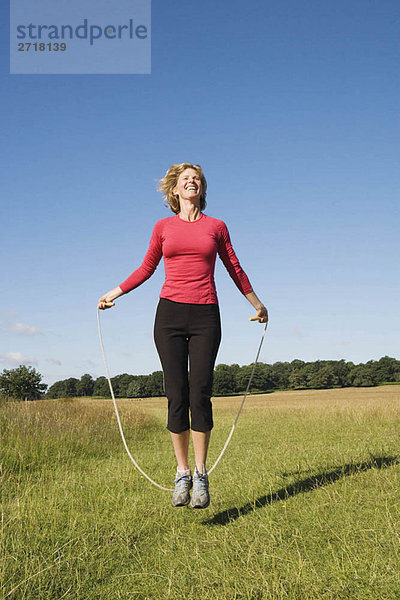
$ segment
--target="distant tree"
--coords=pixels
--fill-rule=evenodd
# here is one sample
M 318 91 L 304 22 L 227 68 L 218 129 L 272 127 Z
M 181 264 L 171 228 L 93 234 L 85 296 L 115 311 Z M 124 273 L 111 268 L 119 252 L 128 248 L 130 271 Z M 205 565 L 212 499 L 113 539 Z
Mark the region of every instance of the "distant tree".
M 376 384 L 375 374 L 374 373 L 370 366 L 362 363 L 353 367 L 350 371 L 347 379 L 350 385 L 356 387 L 364 387 L 375 386 Z
M 94 389 L 94 380 L 90 374 L 84 374 L 81 378 L 76 385 L 76 392 L 77 396 L 92 396 Z
M 235 369 L 232 369 L 229 365 L 225 364 L 220 364 L 216 366 L 214 371 L 213 390 L 213 394 L 218 395 L 230 394 L 236 391 L 236 386 Z
M 165 395 L 164 388 L 164 379 L 162 371 L 156 371 L 147 376 L 147 392 L 150 397 L 157 397 Z
M 42 397 L 47 387 L 46 384 L 41 383 L 42 375 L 31 366 L 20 365 L 19 367 L 9 370 L 4 369 L 0 376 L 0 391 L 8 398 L 27 400 L 34 400 Z
M 391 382 L 396 381 L 396 375 L 400 373 L 400 361 L 397 360 L 388 356 L 384 356 L 374 363 L 373 368 L 375 379 L 377 383 Z
M 260 362 L 255 367 L 249 390 L 266 391 L 274 388 L 275 386 L 272 366 L 268 364 Z M 251 365 L 244 365 L 236 371 L 236 387 L 237 391 L 242 391 L 246 390 L 250 380 L 253 371 L 254 363 L 249 364 Z
M 112 377 L 111 380 L 114 391 L 115 396 L 120 397 L 130 397 L 128 393 L 128 389 L 131 383 L 136 376 L 125 373 Z
M 308 384 L 307 372 L 304 366 L 302 367 L 298 367 L 293 369 L 290 374 L 288 382 L 290 388 L 297 389 L 306 388 Z
M 260 362 L 256 365 L 251 387 L 260 391 L 273 389 L 275 386 L 275 382 L 273 374 L 273 367 L 268 364 Z
M 65 382 L 61 380 L 57 381 L 51 385 L 47 391 L 46 396 L 46 397 L 51 398 L 60 398 L 65 397 Z
M 64 392 L 65 397 L 72 397 L 77 396 L 77 387 L 79 380 L 76 378 L 70 378 L 66 379 L 68 380 L 64 380 L 65 388 L 65 394 Z
M 289 378 L 292 368 L 289 362 L 275 362 L 272 366 L 272 379 L 274 388 L 285 388 L 289 387 Z
M 334 369 L 332 365 L 323 365 L 317 370 L 312 373 L 308 378 L 308 387 L 316 389 L 332 388 L 339 384 L 339 377 L 335 373 Z
M 115 376 L 111 380 L 115 396 L 128 398 L 139 397 L 156 397 L 164 395 L 163 384 L 163 375 L 162 371 L 156 371 L 149 375 L 134 375 L 124 374 Z M 108 381 L 105 377 L 98 377 L 94 383 L 93 396 L 111 397 Z
M 49 389 L 46 396 L 50 398 L 57 398 L 72 397 L 77 396 L 77 387 L 79 380 L 75 378 L 68 378 L 68 379 L 55 382 Z
M 147 385 L 146 376 L 136 376 L 130 383 L 127 389 L 126 397 L 131 398 L 138 398 L 147 396 Z
M 238 364 L 236 363 L 234 363 L 230 365 L 229 366 L 232 372 L 236 375 L 237 372 L 240 368 Z
M 299 359 L 294 359 L 290 364 L 291 368 L 294 369 L 300 369 L 306 365 L 307 364 L 303 361 Z
M 102 376 L 100 377 L 99 377 L 95 380 L 93 392 L 93 396 L 97 396 L 110 398 L 112 396 L 111 395 L 107 378 L 103 376 Z
M 244 391 L 247 387 L 248 382 L 252 371 L 252 365 L 242 365 L 236 371 L 235 375 L 236 387 L 236 391 L 240 392 Z
M 337 384 L 334 385 L 345 387 L 347 384 L 347 378 L 350 371 L 354 364 L 350 362 L 346 363 L 347 362 L 342 359 L 338 361 L 326 361 L 326 365 L 332 367 L 334 373 L 337 378 Z

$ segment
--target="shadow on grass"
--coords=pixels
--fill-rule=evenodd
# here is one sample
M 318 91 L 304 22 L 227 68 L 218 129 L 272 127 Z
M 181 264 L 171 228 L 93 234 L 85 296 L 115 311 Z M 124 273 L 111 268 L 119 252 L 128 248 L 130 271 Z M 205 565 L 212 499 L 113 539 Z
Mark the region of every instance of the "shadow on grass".
M 372 457 L 369 461 L 358 463 L 347 464 L 330 471 L 314 475 L 296 482 L 267 495 L 260 496 L 253 502 L 249 502 L 238 508 L 234 507 L 218 513 L 211 518 L 202 522 L 203 525 L 226 525 L 234 521 L 240 517 L 251 513 L 260 508 L 270 505 L 275 502 L 282 501 L 295 496 L 335 482 L 342 478 L 374 468 L 381 469 L 386 468 L 395 464 L 400 464 L 400 457 L 394 456 L 392 457 Z

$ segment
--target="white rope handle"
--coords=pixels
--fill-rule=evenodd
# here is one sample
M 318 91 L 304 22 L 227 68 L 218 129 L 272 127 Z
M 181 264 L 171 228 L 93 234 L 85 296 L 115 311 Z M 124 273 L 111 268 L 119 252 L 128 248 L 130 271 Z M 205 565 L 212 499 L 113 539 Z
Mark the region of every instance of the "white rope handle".
M 97 317 L 99 337 L 106 373 L 116 415 L 121 436 L 127 453 L 132 462 L 138 471 L 151 483 L 155 486 L 164 491 L 174 491 L 174 489 L 162 486 L 149 477 L 138 464 L 133 457 L 127 445 L 120 419 L 117 405 L 110 376 L 104 348 L 99 313 L 99 309 L 97 306 Z M 207 472 L 210 474 L 218 464 L 225 452 L 231 439 L 249 390 L 266 332 L 268 323 L 268 320 L 265 325 L 254 364 L 244 396 L 233 424 L 229 435 L 221 452 L 214 464 Z

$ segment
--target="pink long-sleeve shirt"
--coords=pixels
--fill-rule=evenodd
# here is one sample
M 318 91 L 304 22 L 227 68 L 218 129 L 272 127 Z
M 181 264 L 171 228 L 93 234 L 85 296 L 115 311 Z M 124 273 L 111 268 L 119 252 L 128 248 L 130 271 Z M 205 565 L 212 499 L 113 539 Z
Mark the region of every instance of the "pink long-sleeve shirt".
M 242 294 L 246 295 L 253 290 L 246 274 L 243 270 L 232 247 L 228 230 L 226 225 L 223 221 L 201 213 L 200 219 L 190 222 L 180 219 L 179 214 L 159 220 L 154 226 L 148 250 L 140 267 L 136 270 L 124 281 L 119 286 L 124 293 L 131 291 L 140 285 L 154 273 L 162 257 L 164 258 L 165 272 L 165 281 L 159 297 L 178 302 L 201 304 L 218 304 L 217 295 L 214 278 L 216 255 L 218 253 L 229 274 Z

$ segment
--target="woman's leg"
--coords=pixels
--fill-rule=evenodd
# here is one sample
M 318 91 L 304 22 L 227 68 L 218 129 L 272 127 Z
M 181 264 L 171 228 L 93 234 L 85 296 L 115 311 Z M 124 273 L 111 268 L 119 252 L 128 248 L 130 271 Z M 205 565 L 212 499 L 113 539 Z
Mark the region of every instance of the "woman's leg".
M 170 432 L 171 437 L 177 462 L 177 467 L 178 471 L 183 472 L 189 469 L 188 460 L 188 452 L 190 436 L 190 429 L 180 433 L 176 433 Z
M 164 391 L 168 400 L 168 418 L 167 427 L 170 433 L 177 462 L 177 468 L 181 473 L 189 468 L 188 461 L 188 450 L 190 437 L 189 410 L 188 354 L 188 343 L 185 324 L 184 305 L 163 299 L 161 299 L 157 308 L 154 329 L 154 339 L 163 369 L 164 379 Z
M 190 429 L 189 414 L 189 393 L 188 370 L 188 343 L 184 317 L 180 304 L 170 301 L 161 298 L 156 313 L 154 328 L 154 339 L 161 363 L 164 376 L 164 391 L 168 400 L 168 415 L 167 428 L 171 433 L 178 434 L 183 433 Z M 178 452 L 182 445 L 178 441 Z
M 221 339 L 221 330 L 220 317 L 218 305 L 198 305 L 191 310 L 191 327 L 189 341 L 190 374 L 189 379 L 189 400 L 190 404 L 192 437 L 194 446 L 195 458 L 197 468 L 201 474 L 205 466 L 211 430 L 213 425 L 211 397 L 212 393 L 214 366 Z
M 192 430 L 192 437 L 194 449 L 195 459 L 195 463 L 200 473 L 202 473 L 206 463 L 207 454 L 211 431 L 205 432 L 201 432 Z

